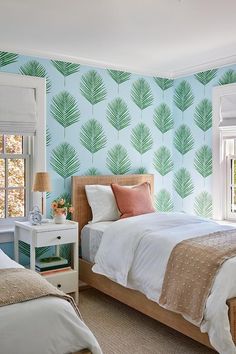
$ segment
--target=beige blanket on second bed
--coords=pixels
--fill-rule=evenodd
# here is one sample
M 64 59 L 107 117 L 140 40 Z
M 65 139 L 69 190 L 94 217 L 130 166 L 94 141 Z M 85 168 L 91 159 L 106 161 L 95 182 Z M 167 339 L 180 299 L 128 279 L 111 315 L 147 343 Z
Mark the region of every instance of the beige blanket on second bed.
M 162 291 L 159 302 L 165 308 L 183 315 L 191 322 L 199 326 L 202 320 L 207 299 L 212 288 L 214 280 L 222 264 L 228 259 L 236 256 L 236 230 L 219 231 L 208 235 L 185 240 L 175 246 L 169 258 L 162 287 Z
M 74 300 L 71 296 L 67 295 L 52 285 L 40 275 L 35 272 L 34 271 L 22 268 L 8 268 L 6 269 L 0 269 L 0 307 L 3 306 L 14 304 L 39 298 L 47 296 L 55 296 L 67 300 L 72 305 L 74 309 L 81 318 L 81 316 Z

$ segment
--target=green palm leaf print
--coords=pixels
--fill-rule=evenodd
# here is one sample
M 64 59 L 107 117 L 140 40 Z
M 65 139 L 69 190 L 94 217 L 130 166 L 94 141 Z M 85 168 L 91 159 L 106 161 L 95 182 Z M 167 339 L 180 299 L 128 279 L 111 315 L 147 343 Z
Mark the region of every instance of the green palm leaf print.
M 194 145 L 194 139 L 191 132 L 190 128 L 187 125 L 183 124 L 176 130 L 174 137 L 174 145 L 177 150 L 183 155 L 184 155 L 192 149 L 193 149 Z
M 118 94 L 119 92 L 119 85 L 129 80 L 131 76 L 131 73 L 122 71 L 112 70 L 107 70 L 107 71 L 111 77 L 118 85 Z
M 48 75 L 47 74 L 46 70 L 42 64 L 35 60 L 30 60 L 32 61 L 29 61 L 25 64 L 21 66 L 19 70 L 22 75 L 34 76 L 39 77 L 46 78 L 46 92 L 49 93 L 51 88 L 51 82 Z
M 58 72 L 59 72 L 63 75 L 64 79 L 64 87 L 66 83 L 66 77 L 67 77 L 78 72 L 80 68 L 80 64 L 71 63 L 62 61 L 55 60 L 51 60 L 52 65 L 56 68 Z
M 131 143 L 134 148 L 142 155 L 151 149 L 153 144 L 153 141 L 150 129 L 143 123 L 139 123 L 137 126 L 132 129 L 131 139 Z
M 64 129 L 64 138 L 65 136 L 65 129 L 71 125 L 79 121 L 80 116 L 80 112 L 78 108 L 76 99 L 68 92 L 67 91 L 63 91 L 58 94 L 52 98 L 52 101 L 50 107 L 50 112 L 53 117 Z
M 30 245 L 26 243 L 23 241 L 19 241 L 19 251 L 24 255 L 29 258 L 30 256 Z M 42 247 L 38 248 L 35 249 L 36 257 L 37 258 L 41 257 L 43 255 L 49 251 L 51 247 L 47 246 L 46 247 Z
M 196 151 L 194 161 L 194 166 L 198 173 L 200 174 L 205 178 L 212 174 L 212 152 L 209 146 L 205 145 L 200 148 L 200 149 Z
M 172 171 L 174 166 L 171 154 L 168 148 L 164 146 L 161 146 L 154 154 L 154 160 L 153 164 L 155 169 L 161 176 L 165 176 L 167 174 L 171 171 Z
M 61 176 L 64 180 L 64 188 L 65 186 L 65 182 L 67 178 L 77 173 L 80 167 L 80 163 L 75 148 L 68 143 L 65 142 L 60 144 L 55 148 L 53 149 L 50 158 L 50 164 L 53 170 Z
M 164 97 L 164 91 L 172 87 L 174 83 L 174 80 L 172 79 L 157 77 L 153 77 L 153 78 L 156 83 L 160 88 L 162 91 L 163 99 Z
M 196 106 L 194 116 L 194 120 L 197 126 L 204 132 L 205 132 L 212 127 L 212 102 L 207 99 L 202 99 L 204 100 L 200 101 L 198 105 Z
M 179 108 L 182 112 L 182 113 L 186 110 L 192 105 L 194 101 L 194 97 L 191 86 L 186 80 L 184 80 L 180 82 L 180 83 L 176 88 L 174 94 L 174 102 L 177 108 Z
M 108 151 L 107 158 L 107 166 L 110 171 L 114 174 L 117 175 L 121 174 L 125 174 L 129 172 L 131 167 L 131 163 L 126 149 L 125 149 L 122 145 L 118 144 Z
M 107 142 L 107 139 L 104 133 L 101 123 L 94 119 L 90 119 L 82 126 L 80 134 L 80 140 L 82 144 L 92 155 L 92 162 L 93 164 L 93 160 L 94 154 L 105 147 Z
M 106 89 L 101 76 L 94 70 L 90 70 L 90 71 L 84 74 L 81 79 L 80 90 L 81 93 L 85 98 L 87 100 L 91 103 L 92 107 L 92 113 L 93 111 L 93 107 L 98 103 L 104 100 L 105 100 L 107 94 Z
M 158 212 L 172 212 L 174 207 L 172 199 L 170 194 L 167 190 L 163 189 L 161 189 L 157 194 L 155 197 L 155 207 Z
M 235 83 L 236 81 L 236 71 L 235 71 L 231 69 L 230 69 L 224 73 L 219 80 L 218 84 L 221 85 L 229 84 L 231 83 Z
M 195 77 L 204 87 L 211 81 L 215 78 L 218 70 L 216 69 L 211 69 L 213 70 L 209 70 L 202 72 L 200 72 L 194 75 Z
M 50 146 L 52 140 L 52 136 L 48 127 L 46 129 L 46 145 L 47 147 Z
M 133 172 L 136 174 L 147 174 L 148 172 L 146 168 L 144 167 L 140 167 Z
M 174 127 L 174 122 L 172 114 L 170 109 L 168 105 L 164 103 L 162 103 L 154 109 L 153 121 L 158 130 L 163 134 L 164 134 L 170 130 Z
M 186 198 L 188 196 L 193 193 L 194 187 L 190 173 L 184 168 L 180 168 L 174 175 L 174 179 L 173 183 L 174 189 L 177 193 L 182 199 Z
M 131 93 L 131 97 L 134 102 L 140 109 L 142 115 L 142 111 L 151 105 L 152 105 L 153 101 L 153 95 L 150 86 L 146 80 L 142 78 L 135 81 L 132 86 Z
M 212 198 L 210 194 L 208 192 L 204 191 L 197 196 L 196 196 L 194 204 L 194 210 L 196 214 L 196 215 L 201 216 L 206 218 L 210 218 L 212 215 Z
M 0 70 L 3 67 L 16 62 L 17 61 L 19 56 L 18 55 L 18 54 L 11 53 L 2 51 L 0 51 Z
M 119 137 L 119 131 L 129 126 L 131 121 L 131 118 L 129 112 L 128 107 L 124 100 L 120 98 L 116 98 L 108 104 L 107 111 L 107 119 L 112 126 L 117 130 L 118 134 L 118 139 Z
M 101 173 L 94 167 L 92 167 L 88 169 L 84 174 L 86 176 L 94 176 L 101 175 Z

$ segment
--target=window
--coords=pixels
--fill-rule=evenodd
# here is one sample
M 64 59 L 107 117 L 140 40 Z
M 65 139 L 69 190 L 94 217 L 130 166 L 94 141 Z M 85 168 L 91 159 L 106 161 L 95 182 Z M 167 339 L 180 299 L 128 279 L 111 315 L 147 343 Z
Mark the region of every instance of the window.
M 29 189 L 28 187 L 31 183 L 29 173 L 29 165 L 30 161 L 29 148 L 29 137 L 18 135 L 0 135 L 0 219 L 22 218 L 28 215 L 29 203 Z
M 1 225 L 4 231 L 12 228 L 14 220 L 27 218 L 29 210 L 35 205 L 40 205 L 41 199 L 40 193 L 32 193 L 32 178 L 37 171 L 46 171 L 46 141 L 45 137 L 46 125 L 46 82 L 45 78 L 31 77 L 16 74 L 0 73 L 0 236 L 1 234 Z
M 229 84 L 216 87 L 213 90 L 213 141 L 212 145 L 213 161 L 213 175 L 212 188 L 213 210 L 213 218 L 219 220 L 236 220 L 236 84 Z

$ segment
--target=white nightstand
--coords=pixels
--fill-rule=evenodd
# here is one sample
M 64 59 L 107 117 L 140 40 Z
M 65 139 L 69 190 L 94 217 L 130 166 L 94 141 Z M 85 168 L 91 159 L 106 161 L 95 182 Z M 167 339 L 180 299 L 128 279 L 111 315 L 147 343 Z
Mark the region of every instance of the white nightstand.
M 19 263 L 19 241 L 23 241 L 30 245 L 30 269 L 35 270 L 35 247 L 56 246 L 56 254 L 59 255 L 59 246 L 65 244 L 72 244 L 73 249 L 71 270 L 62 271 L 57 273 L 44 276 L 50 283 L 66 293 L 73 293 L 76 302 L 78 302 L 78 222 L 68 221 L 63 224 L 56 224 L 51 222 L 40 225 L 34 226 L 27 222 L 15 222 L 14 244 L 15 260 Z

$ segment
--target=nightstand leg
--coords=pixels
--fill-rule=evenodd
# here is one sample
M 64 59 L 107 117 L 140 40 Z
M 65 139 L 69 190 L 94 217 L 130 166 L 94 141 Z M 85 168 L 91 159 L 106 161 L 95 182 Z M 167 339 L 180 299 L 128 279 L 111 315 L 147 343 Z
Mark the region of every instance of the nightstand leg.
M 30 245 L 30 268 L 31 270 L 35 270 L 35 247 L 32 245 Z

